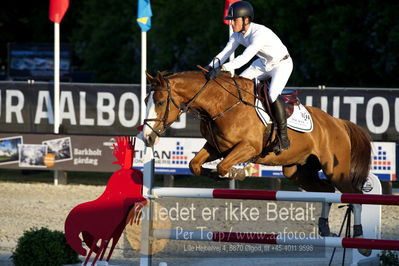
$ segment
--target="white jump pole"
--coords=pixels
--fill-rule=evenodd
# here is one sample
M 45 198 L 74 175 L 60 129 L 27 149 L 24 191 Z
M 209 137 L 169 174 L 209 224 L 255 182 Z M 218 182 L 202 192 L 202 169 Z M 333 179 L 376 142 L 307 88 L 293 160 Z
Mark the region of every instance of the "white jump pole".
M 399 241 L 395 240 L 365 239 L 367 238 L 325 237 L 310 237 L 306 238 L 294 237 L 292 235 L 243 232 L 224 232 L 202 231 L 185 230 L 175 229 L 171 230 L 165 229 L 157 229 L 153 231 L 154 238 L 159 239 L 184 240 L 199 241 L 229 242 L 234 243 L 272 244 L 279 245 L 312 245 L 322 247 L 353 248 L 388 250 L 399 250 Z
M 235 179 L 230 179 L 229 182 L 229 188 L 231 189 L 235 189 L 236 187 L 236 183 Z M 233 30 L 231 25 L 229 25 L 229 39 L 233 33 Z M 235 56 L 235 55 L 234 51 L 230 56 L 230 61 L 234 60 Z M 234 71 L 233 69 L 233 73 L 234 75 Z
M 60 24 L 58 23 L 54 23 L 54 39 L 55 37 L 54 46 L 54 134 L 59 134 L 60 116 L 59 108 L 60 88 Z
M 255 200 L 293 201 L 300 202 L 314 202 L 337 203 L 371 204 L 381 205 L 399 205 L 399 196 L 389 195 L 378 195 L 346 193 L 335 193 L 313 192 L 285 191 L 274 191 L 252 190 L 237 189 L 233 190 L 229 189 L 218 189 L 196 188 L 186 188 L 164 187 L 154 187 L 152 190 L 153 195 L 160 198 L 164 197 L 193 198 L 209 198 L 232 199 Z
M 395 250 L 399 243 L 399 241 L 384 240 L 380 240 L 381 232 L 381 205 L 399 205 L 399 196 L 385 195 L 381 195 L 381 185 L 379 179 L 371 173 L 367 181 L 371 189 L 364 194 L 342 193 L 305 192 L 289 191 L 272 191 L 248 190 L 192 188 L 155 187 L 151 189 L 151 197 L 156 198 L 170 197 L 181 198 L 209 198 L 255 200 L 291 201 L 302 202 L 315 202 L 338 203 L 353 203 L 364 204 L 362 213 L 363 235 L 366 238 L 361 239 L 341 238 L 320 238 L 314 244 L 320 246 L 332 247 L 355 248 L 386 249 L 391 248 Z M 373 250 L 371 256 L 367 258 L 354 249 L 352 253 L 352 265 L 356 265 L 361 261 L 378 258 L 378 250 Z M 173 236 L 177 232 L 168 230 L 165 231 L 156 230 L 152 231 L 154 238 L 159 238 L 174 239 Z M 222 241 L 220 238 L 220 232 L 212 232 L 213 235 L 219 236 L 218 241 Z M 246 242 L 241 239 L 235 239 L 239 242 Z M 242 233 L 234 233 L 232 234 L 242 235 Z M 294 244 L 292 241 L 285 244 Z M 284 244 L 280 241 L 279 244 Z
M 145 74 L 147 62 L 146 56 L 147 52 L 147 32 L 143 31 L 141 33 L 141 84 L 141 94 L 140 99 L 141 113 L 140 111 L 141 117 L 141 124 L 143 124 L 146 116 L 146 107 L 144 103 L 145 102 L 146 92 L 146 74 Z
M 154 166 L 153 147 L 146 147 L 145 149 L 143 167 L 144 165 L 143 176 L 143 197 L 147 199 L 147 204 L 143 208 L 143 212 L 145 215 L 145 219 L 142 219 L 141 230 L 140 266 L 150 266 L 152 263 L 151 249 L 152 223 L 152 207 L 151 196 L 154 177 Z

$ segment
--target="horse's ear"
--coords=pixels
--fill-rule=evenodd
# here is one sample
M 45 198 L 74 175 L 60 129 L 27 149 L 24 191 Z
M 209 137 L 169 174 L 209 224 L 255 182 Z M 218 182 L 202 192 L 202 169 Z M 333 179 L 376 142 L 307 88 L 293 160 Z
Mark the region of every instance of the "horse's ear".
M 149 83 L 153 83 L 152 82 L 154 79 L 153 75 L 152 77 L 146 70 L 145 74 L 146 72 L 147 81 L 148 79 Z
M 157 78 L 157 82 L 159 85 L 159 87 L 163 88 L 167 87 L 167 85 L 166 81 L 163 76 L 163 72 L 157 71 L 157 75 L 156 80 Z

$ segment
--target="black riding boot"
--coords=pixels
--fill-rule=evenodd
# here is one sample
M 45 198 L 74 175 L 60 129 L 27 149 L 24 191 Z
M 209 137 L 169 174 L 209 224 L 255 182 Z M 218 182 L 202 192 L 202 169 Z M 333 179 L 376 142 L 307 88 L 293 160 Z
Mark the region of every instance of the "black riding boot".
M 280 95 L 272 105 L 273 107 L 274 116 L 277 124 L 278 134 L 278 140 L 279 140 L 273 148 L 273 151 L 277 154 L 281 153 L 283 151 L 288 149 L 290 145 L 290 141 L 287 135 L 287 122 L 284 103 L 280 97 Z

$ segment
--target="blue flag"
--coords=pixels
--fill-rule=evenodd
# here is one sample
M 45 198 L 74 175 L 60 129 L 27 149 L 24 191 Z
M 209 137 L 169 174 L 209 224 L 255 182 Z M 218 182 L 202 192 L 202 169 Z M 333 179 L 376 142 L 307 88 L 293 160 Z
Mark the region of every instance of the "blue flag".
M 150 0 L 138 0 L 138 10 L 137 21 L 142 31 L 146 32 L 147 31 L 151 28 L 151 21 L 152 13 L 150 4 Z

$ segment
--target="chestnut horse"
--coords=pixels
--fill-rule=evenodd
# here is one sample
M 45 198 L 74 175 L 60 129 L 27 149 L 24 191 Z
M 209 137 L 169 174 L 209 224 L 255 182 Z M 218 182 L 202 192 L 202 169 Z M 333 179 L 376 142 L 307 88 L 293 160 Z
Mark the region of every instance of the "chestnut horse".
M 147 147 L 155 144 L 158 138 L 182 113 L 190 110 L 196 112 L 202 118 L 200 130 L 202 135 L 207 141 L 205 145 L 190 162 L 190 168 L 194 175 L 211 175 L 210 171 L 202 167 L 204 163 L 218 159 L 222 159 L 216 170 L 219 177 L 229 177 L 234 165 L 247 162 L 276 166 L 282 166 L 284 176 L 306 191 L 321 192 L 335 192 L 335 188 L 344 193 L 362 193 L 362 187 L 368 177 L 370 163 L 371 149 L 370 137 L 358 126 L 352 122 L 336 118 L 315 107 L 306 106 L 313 119 L 314 126 L 312 132 L 302 133 L 288 128 L 288 135 L 291 142 L 291 147 L 278 155 L 264 148 L 272 145 L 276 133 L 265 143 L 264 136 L 267 128 L 259 118 L 253 105 L 255 101 L 253 81 L 237 76 L 233 78 L 225 73 L 208 82 L 203 72 L 198 71 L 176 73 L 166 77 L 159 71 L 154 78 L 147 73 L 147 77 L 151 85 L 151 91 L 147 98 L 147 116 L 143 131 L 143 137 Z M 319 230 L 321 235 L 325 236 L 331 234 L 327 222 L 330 205 L 323 203 L 322 214 L 319 220 Z M 362 230 L 360 221 L 361 205 L 355 204 L 354 209 L 355 222 L 354 236 L 358 237 L 362 235 Z M 323 171 L 327 179 L 320 179 L 318 174 L 319 170 Z

